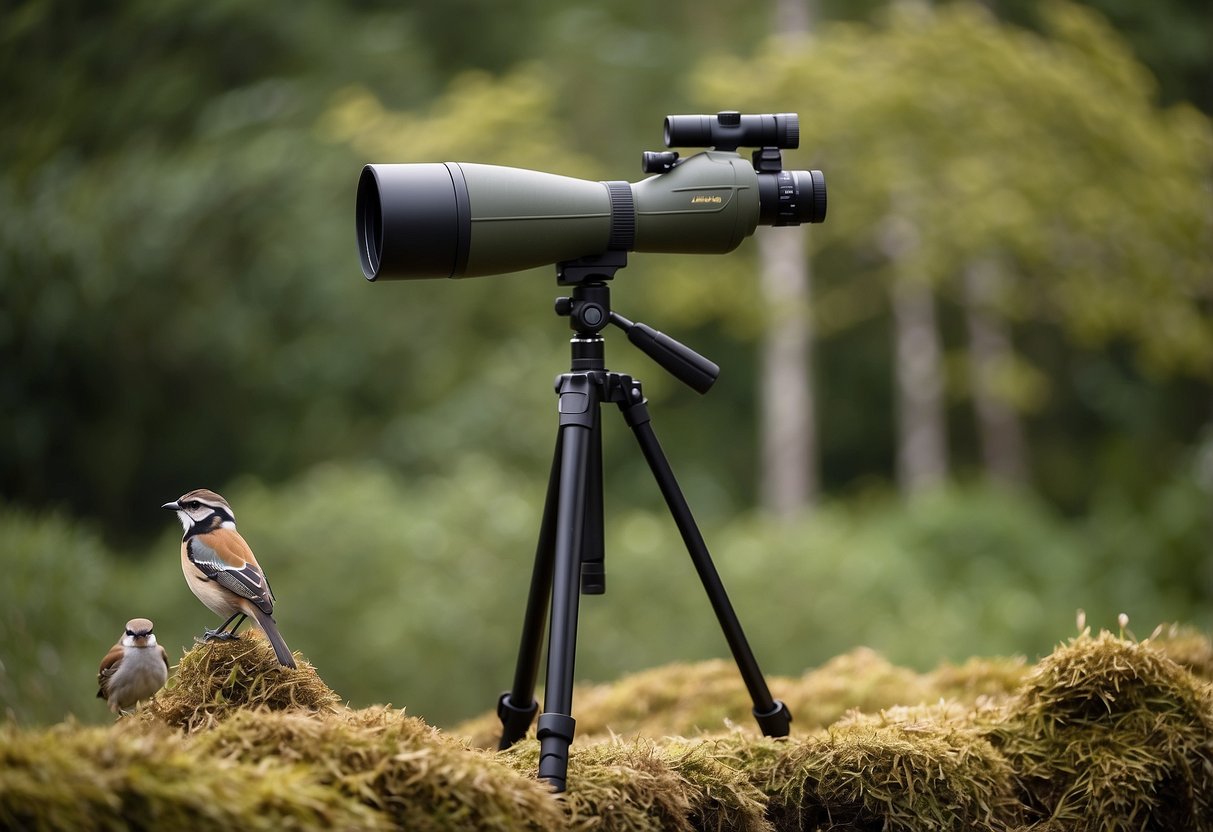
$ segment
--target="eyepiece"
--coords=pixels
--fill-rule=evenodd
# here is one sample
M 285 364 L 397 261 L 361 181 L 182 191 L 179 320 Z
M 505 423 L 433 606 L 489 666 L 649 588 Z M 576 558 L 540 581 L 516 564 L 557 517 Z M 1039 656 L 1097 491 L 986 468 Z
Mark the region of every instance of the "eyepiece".
M 787 226 L 821 222 L 825 220 L 827 204 L 824 174 L 818 170 L 785 170 L 757 174 L 760 203 L 759 224 L 773 226 Z
M 792 113 L 770 114 L 742 114 L 736 111 L 723 111 L 715 115 L 667 115 L 664 124 L 664 138 L 667 147 L 710 147 L 717 150 L 733 151 L 740 147 L 774 147 L 782 150 L 799 147 L 799 115 Z
M 826 218 L 827 208 L 827 193 L 825 177 L 823 172 L 819 170 L 812 170 L 808 171 L 794 171 L 795 175 L 802 176 L 807 173 L 808 186 L 812 195 L 808 199 L 804 199 L 804 204 L 808 211 L 802 218 L 802 222 L 821 223 Z

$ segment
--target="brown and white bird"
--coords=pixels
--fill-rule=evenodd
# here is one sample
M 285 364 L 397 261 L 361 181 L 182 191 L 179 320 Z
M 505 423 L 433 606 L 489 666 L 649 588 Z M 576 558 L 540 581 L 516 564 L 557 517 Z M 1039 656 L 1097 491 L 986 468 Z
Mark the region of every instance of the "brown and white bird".
M 297 667 L 292 655 L 279 632 L 272 614 L 275 600 L 266 577 L 248 544 L 237 530 L 234 514 L 229 504 L 222 496 L 208 489 L 198 489 L 185 494 L 175 501 L 164 504 L 162 508 L 175 511 L 184 528 L 181 552 L 182 569 L 190 589 L 206 607 L 227 620 L 218 628 L 205 630 L 204 640 L 237 638 L 236 631 L 246 618 L 252 618 L 267 636 L 281 665 L 291 668 Z
M 142 617 L 128 621 L 123 635 L 104 657 L 99 668 L 97 697 L 106 700 L 110 710 L 116 714 L 129 713 L 139 701 L 149 698 L 163 687 L 168 677 L 169 665 L 166 651 L 158 644 L 153 631 L 153 622 Z

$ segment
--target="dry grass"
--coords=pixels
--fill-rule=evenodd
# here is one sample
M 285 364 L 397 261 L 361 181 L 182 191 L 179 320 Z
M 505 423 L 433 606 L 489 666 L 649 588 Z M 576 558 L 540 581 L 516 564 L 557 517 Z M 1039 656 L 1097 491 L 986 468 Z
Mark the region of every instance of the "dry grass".
M 1107 633 L 1079 635 L 1033 667 L 1021 659 L 976 659 L 921 674 L 892 665 L 870 650 L 857 649 L 797 678 L 771 679 L 771 688 L 795 713 L 792 737 L 778 740 L 758 736 L 736 668 L 724 661 L 659 668 L 606 685 L 579 687 L 574 700 L 579 729 L 569 763 L 569 791 L 557 798 L 536 777 L 538 746 L 532 735 L 505 753 L 472 747 L 495 744 L 496 719 L 489 714 L 447 734 L 391 708 L 347 709 L 305 660 L 295 671 L 279 667 L 267 642 L 256 636 L 193 648 L 181 659 L 170 685 L 138 714 L 107 729 L 65 724 L 37 731 L 0 726 L 0 827 L 41 830 L 186 828 L 199 829 L 621 830 L 862 831 L 991 830 L 995 832 L 1073 832 L 1086 829 L 1213 832 L 1213 645 L 1191 629 L 1169 628 L 1141 642 Z

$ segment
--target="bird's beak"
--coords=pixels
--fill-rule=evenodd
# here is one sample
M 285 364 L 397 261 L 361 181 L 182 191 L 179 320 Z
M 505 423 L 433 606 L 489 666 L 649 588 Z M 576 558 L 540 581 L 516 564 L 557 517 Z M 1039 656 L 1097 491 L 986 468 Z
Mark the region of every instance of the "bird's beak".
M 167 503 L 166 503 L 161 506 L 162 509 L 171 510 L 175 511 L 180 510 L 180 505 L 178 501 L 172 501 Z

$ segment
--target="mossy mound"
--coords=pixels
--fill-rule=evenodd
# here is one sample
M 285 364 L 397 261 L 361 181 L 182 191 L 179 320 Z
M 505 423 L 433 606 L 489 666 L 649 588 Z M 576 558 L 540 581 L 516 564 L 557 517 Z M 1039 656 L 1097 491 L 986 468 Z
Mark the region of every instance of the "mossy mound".
M 947 663 L 940 665 L 924 677 L 924 685 L 919 691 L 924 701 L 935 701 L 942 699 L 970 703 L 984 703 L 1003 700 L 1016 692 L 1031 670 L 1023 656 L 992 658 L 971 658 L 959 665 Z M 903 696 L 901 704 L 907 704 Z
M 759 737 L 734 666 L 722 661 L 654 670 L 575 698 L 578 733 L 570 754 L 568 792 L 556 797 L 536 777 L 539 746 L 532 735 L 506 752 L 486 752 L 392 708 L 346 709 L 304 661 L 293 671 L 279 668 L 268 644 L 258 637 L 197 647 L 184 657 L 170 686 L 137 715 L 106 729 L 69 724 L 35 731 L 0 726 L 0 828 L 59 830 L 83 828 L 521 830 L 700 830 L 875 832 L 977 830 L 992 832 L 1078 832 L 1092 829 L 1213 832 L 1213 686 L 1193 673 L 1210 642 L 1197 634 L 1178 632 L 1137 642 L 1109 634 L 1082 634 L 1030 669 L 1022 660 L 976 660 L 922 674 L 893 666 L 871 651 L 857 650 L 793 679 L 771 680 L 772 691 L 798 714 L 791 738 Z M 630 720 L 645 731 L 620 737 L 606 729 Z M 1192 664 L 1171 659 L 1180 651 Z
M 484 830 L 533 830 L 558 828 L 563 816 L 545 784 L 519 774 L 495 757 L 469 749 L 465 744 L 444 735 L 421 720 L 384 706 L 319 715 L 297 710 L 277 712 L 243 710 L 212 729 L 196 735 L 194 747 L 201 754 L 250 764 L 272 762 L 277 765 L 302 766 L 317 773 L 319 780 L 345 796 L 383 812 L 397 828 L 415 830 L 471 829 Z
M 1199 631 L 1193 628 L 1173 624 L 1159 627 L 1148 640 L 1155 648 L 1205 682 L 1213 682 L 1213 642 Z
M 1014 793 L 1012 771 L 1002 755 L 970 725 L 898 720 L 852 715 L 845 722 L 807 737 L 780 740 L 737 735 L 716 741 L 716 755 L 741 771 L 768 797 L 767 817 L 776 830 L 830 829 L 923 832 L 930 830 L 1004 830 L 1020 818 L 1020 805 Z
M 904 706 L 948 700 L 962 703 L 995 700 L 1011 696 L 1028 672 L 1024 658 L 973 658 L 960 665 L 945 662 L 926 674 L 892 664 L 880 654 L 867 648 L 857 648 L 807 672 L 790 683 L 785 700 L 795 717 L 794 725 L 805 731 L 831 725 L 848 712 L 854 710 L 871 713 L 899 705 Z
M 324 683 L 310 663 L 296 656 L 297 668 L 281 667 L 269 642 L 259 630 L 250 630 L 235 640 L 210 642 L 195 646 L 185 653 L 174 670 L 167 687 L 159 693 L 140 711 L 139 718 L 163 723 L 190 731 L 211 727 L 221 720 L 247 708 L 261 708 L 271 710 L 302 710 L 314 712 L 335 712 L 341 704 L 340 698 Z
M 943 664 L 925 675 L 893 664 L 870 648 L 857 648 L 795 678 L 772 676 L 767 679 L 772 695 L 786 703 L 793 715 L 792 733 L 801 734 L 830 725 L 851 710 L 873 712 L 896 705 L 936 702 L 942 699 L 966 703 L 1004 699 L 1013 693 L 1030 670 L 1023 658 L 971 659 L 961 665 Z M 714 660 L 691 664 L 673 664 L 626 676 L 611 684 L 579 685 L 573 694 L 578 738 L 614 735 L 687 736 L 731 730 L 732 725 L 753 726 L 752 703 L 734 662 Z M 488 712 L 453 728 L 478 748 L 495 748 L 502 728 L 495 713 Z
M 1015 770 L 1021 798 L 1029 811 L 1040 819 L 1117 832 L 1124 830 L 1213 830 L 1213 689 L 1149 642 L 1132 642 L 1105 632 L 1093 638 L 1087 631 L 1040 662 L 1016 697 L 1008 703 L 1005 715 L 988 733 Z
M 20 731 L 11 726 L 0 727 L 0 828 L 18 830 L 138 830 L 143 829 L 242 830 L 390 829 L 382 815 L 359 803 L 345 799 L 322 783 L 314 770 L 304 767 L 229 760 L 200 755 L 185 735 L 161 726 L 125 720 L 112 728 L 84 728 L 70 723 L 39 731 Z
M 752 705 L 735 664 L 718 659 L 694 664 L 674 664 L 630 675 L 612 684 L 579 686 L 574 695 L 578 734 L 584 736 L 608 736 L 613 733 L 644 736 L 689 735 L 701 730 L 719 730 L 740 716 L 748 718 Z M 770 679 L 772 689 L 778 697 L 786 685 L 785 679 Z M 712 690 L 714 695 L 703 695 Z
M 765 819 L 766 799 L 743 772 L 720 761 L 714 754 L 714 747 L 699 741 L 667 741 L 660 743 L 644 738 L 611 738 L 571 747 L 568 774 L 568 791 L 560 797 L 566 816 L 562 828 L 608 832 L 638 832 L 658 829 L 673 832 L 695 832 L 699 830 L 733 830 L 737 832 L 767 832 L 771 828 Z M 536 742 L 523 742 L 501 755 L 522 774 L 533 777 L 538 766 L 539 748 Z

